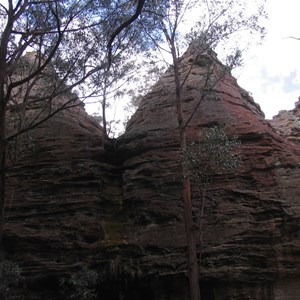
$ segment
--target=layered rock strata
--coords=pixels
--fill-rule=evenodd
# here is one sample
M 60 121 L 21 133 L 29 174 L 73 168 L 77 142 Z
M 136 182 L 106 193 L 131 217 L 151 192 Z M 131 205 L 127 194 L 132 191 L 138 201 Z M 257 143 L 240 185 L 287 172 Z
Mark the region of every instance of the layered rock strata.
M 106 140 L 100 127 L 80 108 L 76 113 L 72 110 L 63 112 L 37 129 L 31 150 L 9 170 L 6 210 L 5 243 L 8 257 L 20 264 L 25 276 L 33 281 L 31 289 L 36 289 L 36 281 L 42 287 L 41 295 L 48 287 L 48 292 L 58 287 L 59 277 L 74 273 L 84 265 L 94 269 L 99 273 L 99 295 L 104 299 L 188 299 L 186 241 L 184 228 L 179 157 L 179 136 L 174 102 L 175 90 L 172 74 L 169 70 L 143 99 L 137 111 L 129 122 L 126 132 L 116 140 Z M 214 55 L 202 56 L 190 48 L 180 61 L 181 81 L 190 73 L 183 89 L 184 117 L 188 118 L 202 99 L 188 127 L 187 136 L 189 141 L 199 140 L 199 133 L 218 123 L 224 124 L 227 132 L 238 137 L 241 141 L 242 166 L 238 170 L 215 174 L 206 192 L 203 217 L 203 231 L 199 240 L 200 275 L 203 298 L 207 300 L 232 299 L 254 299 L 295 300 L 300 298 L 300 292 L 296 288 L 300 279 L 300 191 L 299 187 L 300 169 L 300 147 L 281 137 L 265 118 L 259 107 L 247 92 L 238 86 L 236 81 L 229 73 L 225 73 L 212 92 L 202 97 L 200 86 L 208 66 L 212 63 L 219 63 Z M 203 203 L 198 186 L 193 184 L 194 215 L 196 222 Z
M 58 291 L 59 279 L 67 274 L 71 274 L 80 270 L 83 266 L 100 265 L 104 272 L 110 258 L 105 249 L 123 243 L 119 212 L 121 205 L 122 190 L 120 185 L 118 168 L 115 164 L 112 144 L 105 140 L 102 129 L 93 118 L 87 115 L 82 107 L 77 107 L 67 111 L 63 111 L 30 133 L 32 137 L 31 145 L 14 164 L 9 166 L 8 173 L 5 215 L 5 232 L 4 243 L 8 259 L 12 260 L 20 265 L 24 276 L 30 279 L 28 284 L 33 290 L 41 288 L 47 291 Z M 29 294 L 26 298 L 34 300 L 34 296 Z M 42 295 L 36 297 L 41 300 Z
M 292 110 L 288 111 L 284 110 L 285 111 L 280 111 L 278 115 L 274 116 L 272 120 L 270 120 L 270 122 L 275 129 L 282 135 L 287 138 L 287 140 L 297 144 L 300 144 L 300 96 L 298 100 L 295 104 L 295 108 Z
M 283 299 L 280 293 L 285 294 L 291 289 L 282 282 L 296 285 L 298 281 L 290 281 L 285 278 L 298 278 L 299 270 L 300 228 L 299 224 L 300 210 L 299 201 L 300 192 L 298 183 L 300 178 L 299 159 L 300 149 L 279 136 L 265 118 L 259 107 L 247 92 L 238 86 L 236 80 L 228 73 L 212 92 L 203 99 L 189 126 L 187 134 L 189 141 L 197 140 L 200 131 L 215 124 L 222 123 L 229 134 L 238 136 L 241 141 L 242 166 L 238 171 L 216 174 L 208 189 L 204 210 L 203 241 L 202 258 L 200 274 L 204 293 L 208 292 L 207 299 Z M 138 110 L 130 121 L 126 133 L 118 139 L 119 151 L 124 158 L 123 182 L 124 190 L 124 208 L 131 212 L 127 234 L 127 242 L 143 247 L 144 254 L 138 262 L 144 270 L 148 268 L 150 273 L 155 270 L 148 265 L 148 258 L 156 261 L 155 276 L 176 274 L 187 271 L 185 258 L 186 248 L 183 220 L 179 160 L 179 136 L 175 104 L 175 89 L 172 73 L 166 73 L 163 77 L 143 99 Z M 203 73 L 203 64 L 191 65 L 197 53 L 187 52 L 180 64 L 181 80 L 190 72 L 183 91 L 185 119 L 189 118 L 202 95 L 199 90 Z M 194 185 L 194 194 L 195 218 L 201 205 L 199 194 Z M 289 299 L 297 299 L 300 293 L 296 291 Z

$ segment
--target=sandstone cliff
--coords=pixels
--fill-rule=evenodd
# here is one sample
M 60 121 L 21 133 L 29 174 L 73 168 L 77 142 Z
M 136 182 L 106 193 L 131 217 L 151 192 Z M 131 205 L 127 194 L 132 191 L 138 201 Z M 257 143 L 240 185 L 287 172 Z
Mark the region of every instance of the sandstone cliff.
M 214 97 L 205 98 L 190 125 L 187 137 L 191 140 L 197 138 L 198 131 L 215 123 L 224 123 L 228 132 L 238 136 L 242 143 L 242 150 L 243 167 L 237 172 L 216 176 L 208 194 L 208 200 L 205 206 L 203 240 L 204 244 L 203 263 L 200 271 L 203 282 L 216 287 L 208 291 L 213 299 L 237 299 L 298 299 L 299 294 L 285 298 L 280 298 L 282 281 L 290 277 L 299 277 L 299 265 L 298 250 L 300 245 L 299 234 L 299 187 L 297 183 L 300 177 L 299 160 L 299 148 L 281 138 L 264 118 L 263 114 L 250 95 L 238 86 L 235 79 L 229 75 L 217 86 Z M 185 269 L 184 255 L 185 251 L 180 184 L 178 177 L 178 135 L 174 102 L 174 84 L 171 74 L 167 73 L 143 100 L 138 110 L 131 120 L 125 134 L 119 140 L 119 150 L 125 158 L 123 175 L 124 195 L 124 202 L 131 212 L 132 228 L 142 228 L 128 233 L 128 241 L 143 246 L 144 250 L 149 249 L 146 257 L 155 257 L 157 266 L 163 274 L 175 274 Z M 186 85 L 184 98 L 186 117 L 192 112 L 200 96 L 196 89 L 203 69 L 195 64 Z M 181 72 L 183 76 L 191 63 L 194 53 L 187 53 L 181 61 Z M 194 205 L 199 205 L 195 190 Z M 287 285 L 284 293 L 285 297 L 290 289 Z M 288 283 L 295 284 L 296 280 Z M 269 287 L 275 283 L 274 288 Z
M 283 110 L 285 111 L 280 111 L 278 115 L 274 116 L 272 120 L 270 120 L 270 122 L 275 129 L 282 135 L 287 138 L 287 140 L 291 141 L 297 144 L 300 144 L 300 96 L 298 100 L 295 104 L 295 108 L 293 110 L 289 111 Z
M 137 111 L 130 121 L 124 135 L 113 141 L 104 140 L 101 128 L 82 110 L 65 112 L 50 120 L 37 130 L 34 146 L 31 151 L 9 170 L 6 212 L 5 242 L 8 258 L 17 262 L 28 279 L 29 295 L 34 293 L 55 298 L 59 278 L 75 272 L 85 264 L 100 273 L 99 292 L 103 299 L 188 299 L 186 251 L 181 194 L 181 181 L 179 169 L 178 133 L 174 100 L 174 85 L 171 72 L 167 72 L 143 99 Z M 231 75 L 227 74 L 209 97 L 205 97 L 188 128 L 188 139 L 192 141 L 198 138 L 199 131 L 218 123 L 223 123 L 228 133 L 237 136 L 241 141 L 242 166 L 238 171 L 216 174 L 208 190 L 204 211 L 204 226 L 200 274 L 202 291 L 204 300 L 239 299 L 253 299 L 295 300 L 300 298 L 300 291 L 296 289 L 300 282 L 300 208 L 299 204 L 300 152 L 299 146 L 286 140 L 265 119 L 259 107 L 247 92 L 240 87 Z M 198 88 L 203 70 L 203 64 L 195 63 L 184 88 L 184 110 L 186 118 L 192 112 L 200 96 Z M 180 70 L 183 77 L 191 66 L 195 52 L 189 50 L 181 60 Z M 193 196 L 196 219 L 201 205 L 201 198 L 195 185 Z

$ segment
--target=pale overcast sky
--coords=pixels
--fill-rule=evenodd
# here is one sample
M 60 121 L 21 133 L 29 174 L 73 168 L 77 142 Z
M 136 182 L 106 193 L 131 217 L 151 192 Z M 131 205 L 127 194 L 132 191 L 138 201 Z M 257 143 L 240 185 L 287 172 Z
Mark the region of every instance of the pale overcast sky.
M 233 75 L 237 78 L 239 85 L 251 93 L 255 101 L 259 104 L 267 119 L 271 119 L 275 115 L 281 110 L 290 110 L 295 107 L 295 103 L 300 95 L 300 41 L 290 38 L 291 36 L 300 38 L 300 0 L 267 0 L 266 8 L 269 18 L 264 22 L 267 32 L 266 37 L 261 46 L 256 46 L 250 49 L 246 54 L 244 58 L 244 65 L 242 69 L 236 70 Z M 122 119 L 122 106 L 119 102 L 114 111 Z M 87 110 L 91 113 L 92 109 L 87 106 Z
M 259 103 L 267 118 L 271 118 L 281 110 L 289 110 L 295 108 L 294 104 L 300 95 L 300 41 L 289 38 L 291 36 L 300 38 L 300 0 L 268 0 L 266 8 L 270 18 L 266 21 L 267 37 L 261 46 L 256 47 L 249 52 L 245 59 L 245 64 L 242 70 L 237 71 L 234 75 L 238 78 L 238 82 L 240 86 L 252 93 L 255 101 Z
M 294 108 L 294 104 L 300 95 L 300 41 L 288 37 L 292 36 L 300 38 L 300 0 L 267 0 L 266 10 L 269 14 L 269 18 L 265 23 L 267 34 L 266 38 L 262 45 L 251 49 L 247 54 L 244 60 L 245 64 L 243 69 L 238 70 L 233 74 L 237 77 L 239 85 L 250 92 L 257 103 L 259 103 L 267 118 L 270 118 L 281 110 Z M 89 112 L 97 109 L 92 109 L 87 107 Z M 0 3 L 7 3 L 3 0 L 0 0 Z

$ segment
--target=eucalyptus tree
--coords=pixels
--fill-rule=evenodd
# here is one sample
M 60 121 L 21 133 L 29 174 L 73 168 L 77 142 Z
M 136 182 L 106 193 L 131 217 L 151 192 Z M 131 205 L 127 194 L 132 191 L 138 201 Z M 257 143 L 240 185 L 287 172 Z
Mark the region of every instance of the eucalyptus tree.
M 169 95 L 174 95 L 174 103 L 176 107 L 178 130 L 178 140 L 180 147 L 180 157 L 184 157 L 187 146 L 187 128 L 200 106 L 202 101 L 211 94 L 216 92 L 221 81 L 233 68 L 241 64 L 243 51 L 253 42 L 260 39 L 264 34 L 264 29 L 259 23 L 266 15 L 264 9 L 264 1 L 255 1 L 215 0 L 171 0 L 167 9 L 161 12 L 162 16 L 159 23 L 159 27 L 164 37 L 164 43 L 156 43 L 157 51 L 162 52 L 165 60 L 168 55 L 171 62 L 169 66 L 175 83 L 174 87 L 175 93 Z M 182 197 L 184 205 L 184 216 L 188 248 L 188 264 L 190 291 L 191 300 L 197 300 L 201 299 L 199 283 L 199 270 L 197 262 L 197 243 L 194 230 L 193 211 L 191 192 L 191 174 L 184 159 L 181 159 L 182 185 Z M 183 91 L 187 85 L 188 79 L 193 69 L 196 64 L 202 64 L 203 68 L 202 80 L 197 89 L 199 95 L 195 102 L 194 108 L 190 114 L 184 114 L 185 106 L 183 95 Z M 189 43 L 194 56 L 188 70 L 181 69 L 180 58 Z M 214 53 L 215 48 L 222 52 L 223 66 Z M 196 22 L 191 25 L 188 21 L 194 18 Z M 189 30 L 185 30 L 187 26 L 191 26 Z M 145 27 L 145 32 L 151 35 Z M 242 43 L 243 39 L 246 43 Z
M 200 193 L 200 200 L 198 214 L 198 221 L 200 249 L 199 258 L 199 267 L 201 264 L 201 257 L 203 250 L 203 220 L 207 194 L 207 190 L 215 175 L 238 169 L 242 164 L 241 156 L 239 150 L 240 145 L 241 143 L 236 136 L 229 136 L 226 131 L 224 124 L 219 124 L 201 131 L 198 139 L 188 143 L 182 158 L 187 167 L 192 184 L 194 183 L 197 189 Z
M 122 0 L 107 1 L 79 0 L 9 0 L 0 2 L 0 25 L 1 29 L 0 40 L 0 246 L 2 241 L 3 229 L 3 219 L 5 199 L 5 186 L 7 145 L 17 137 L 35 128 L 62 110 L 78 105 L 85 100 L 98 94 L 102 81 L 107 88 L 109 82 L 118 80 L 124 77 L 133 65 L 128 66 L 128 58 L 151 47 L 145 36 L 139 34 L 139 27 L 134 25 L 134 21 L 138 18 L 149 31 L 153 33 L 157 21 L 155 0 L 126 1 Z M 27 111 L 35 106 L 34 114 Z M 14 122 L 11 127 L 11 117 L 12 113 Z

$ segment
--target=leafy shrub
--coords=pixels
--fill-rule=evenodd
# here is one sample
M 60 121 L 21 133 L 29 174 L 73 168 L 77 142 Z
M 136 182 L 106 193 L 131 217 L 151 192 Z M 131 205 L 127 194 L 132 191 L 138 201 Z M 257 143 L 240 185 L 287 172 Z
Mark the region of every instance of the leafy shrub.
M 207 185 L 209 178 L 214 174 L 221 173 L 226 170 L 239 168 L 241 165 L 241 158 L 239 152 L 240 141 L 235 137 L 229 137 L 225 130 L 224 125 L 220 124 L 210 128 L 200 136 L 200 140 L 189 144 L 184 153 L 184 158 L 189 174 L 194 181 L 201 185 Z
M 61 286 L 65 295 L 66 299 L 84 299 L 89 300 L 96 299 L 96 285 L 98 277 L 97 272 L 86 267 L 84 267 L 81 271 L 73 275 L 69 278 L 65 278 L 60 281 Z
M 21 280 L 21 271 L 18 265 L 15 263 L 11 261 L 7 260 L 4 260 L 0 262 L 0 295 L 6 299 L 6 298 L 10 293 L 13 289 L 14 289 L 20 284 Z

